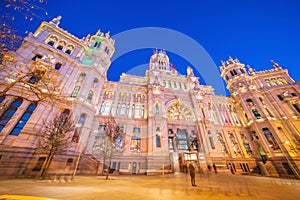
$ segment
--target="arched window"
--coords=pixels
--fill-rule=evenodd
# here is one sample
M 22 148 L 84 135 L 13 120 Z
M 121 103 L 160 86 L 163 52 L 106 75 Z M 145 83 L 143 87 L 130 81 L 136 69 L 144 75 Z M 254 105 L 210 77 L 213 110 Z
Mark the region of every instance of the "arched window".
M 65 53 L 70 54 L 71 54 L 71 50 L 69 49 L 68 48 L 65 52 Z
M 261 119 L 262 118 L 260 114 L 256 108 L 254 109 L 252 109 L 252 111 L 254 115 L 256 118 L 257 119 Z
M 93 88 L 96 88 L 98 83 L 98 79 L 96 77 L 93 82 Z
M 121 107 L 120 114 L 125 114 L 126 110 L 126 104 L 121 104 Z
M 78 122 L 79 125 L 82 126 L 85 124 L 86 118 L 86 114 L 81 114 Z
M 91 89 L 88 94 L 87 101 L 90 102 L 91 102 L 91 101 L 93 97 L 93 95 L 94 93 Z
M 78 97 L 77 96 L 80 89 L 80 86 L 75 86 L 75 87 L 71 95 L 72 98 Z
M 139 127 L 134 127 L 133 130 L 133 136 L 131 138 L 130 150 L 133 151 L 135 151 L 140 152 L 141 144 L 140 129 Z
M 233 69 L 234 76 L 235 75 L 237 75 L 237 73 L 235 69 Z
M 273 135 L 268 128 L 264 128 L 262 129 L 266 138 L 268 142 L 270 147 L 274 150 L 276 150 L 280 149 L 279 146 L 276 141 Z
M 80 139 L 80 136 L 81 132 L 86 120 L 86 114 L 81 114 L 77 124 L 73 135 L 72 142 L 78 143 Z
M 246 101 L 249 106 L 253 106 L 253 101 L 250 99 L 246 99 Z
M 54 45 L 54 41 L 50 40 L 47 44 L 51 46 L 53 46 Z
M 33 112 L 36 108 L 36 104 L 33 103 L 31 104 L 27 107 L 27 109 L 23 115 L 14 128 L 11 132 L 10 135 L 16 135 L 16 136 L 20 134 L 21 131 L 24 127 L 31 116 Z
M 56 63 L 55 65 L 55 69 L 58 70 L 61 68 L 62 64 L 60 63 Z
M 106 102 L 105 104 L 104 113 L 109 113 L 110 111 L 110 102 Z
M 99 111 L 101 114 L 104 110 L 104 101 L 102 101 Z
M 64 46 L 61 45 L 57 46 L 58 51 L 59 50 L 62 50 L 64 48 L 62 47 Z
M 9 107 L 5 112 L 0 118 L 0 132 L 2 131 L 5 126 L 6 126 L 9 121 L 13 116 L 22 103 L 22 99 L 19 98 L 15 100 Z
M 79 78 L 78 81 L 79 82 L 81 82 L 85 79 L 86 75 L 85 73 L 81 73 Z
M 159 104 L 157 102 L 155 105 L 155 113 L 158 114 L 159 114 Z
M 120 134 L 118 134 L 115 140 L 115 149 L 120 150 L 124 149 L 123 148 L 123 136 Z
M 156 134 L 156 147 L 161 147 L 161 136 L 158 134 Z
M 140 116 L 141 106 L 140 105 L 136 105 L 135 110 L 134 116 L 136 117 L 140 117 L 141 115 Z
M 112 114 L 114 107 L 114 103 L 113 101 L 110 111 L 111 115 Z

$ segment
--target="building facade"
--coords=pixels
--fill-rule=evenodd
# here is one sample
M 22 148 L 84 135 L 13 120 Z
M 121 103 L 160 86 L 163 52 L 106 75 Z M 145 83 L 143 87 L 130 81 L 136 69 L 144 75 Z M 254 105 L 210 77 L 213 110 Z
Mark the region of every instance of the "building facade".
M 220 172 L 229 173 L 259 173 L 269 176 L 294 176 L 299 178 L 300 156 L 300 83 L 295 81 L 289 76 L 288 71 L 272 61 L 274 68 L 266 71 L 256 71 L 250 67 L 246 68 L 239 60 L 230 58 L 220 66 L 221 75 L 224 79 L 231 94 L 228 98 L 214 94 L 214 87 L 199 84 L 199 78 L 195 76 L 191 67 L 187 67 L 186 75 L 182 76 L 173 68 L 165 51 L 156 49 L 150 58 L 149 67 L 144 76 L 136 76 L 122 73 L 118 82 L 108 81 L 106 75 L 111 63 L 110 59 L 114 52 L 114 41 L 109 34 L 98 31 L 95 35 L 88 35 L 81 40 L 59 27 L 60 16 L 49 22 L 43 22 L 33 34 L 29 33 L 18 50 L 14 53 L 16 62 L 4 66 L 7 69 L 16 70 L 16 66 L 32 66 L 37 62 L 47 70 L 55 71 L 57 75 L 52 77 L 58 85 L 56 93 L 64 97 L 64 103 L 53 104 L 38 100 L 23 84 L 15 84 L 7 90 L 11 83 L 16 81 L 16 77 L 7 77 L 5 70 L 1 70 L 0 90 L 5 92 L 0 98 L 1 107 L 0 116 L 0 174 L 12 176 L 33 176 L 39 174 L 46 158 L 36 151 L 38 140 L 45 121 L 55 116 L 62 108 L 72 110 L 76 124 L 71 147 L 62 155 L 56 155 L 50 167 L 50 174 L 73 174 L 79 160 L 78 173 L 85 174 L 99 174 L 109 163 L 111 169 L 121 174 L 145 174 L 171 172 L 185 172 L 187 163 L 193 161 L 199 171 L 209 171 L 214 164 Z M 105 119 L 114 117 L 119 129 L 118 134 L 114 141 L 111 162 L 108 161 Z M 34 84 L 40 80 L 30 76 L 28 82 Z

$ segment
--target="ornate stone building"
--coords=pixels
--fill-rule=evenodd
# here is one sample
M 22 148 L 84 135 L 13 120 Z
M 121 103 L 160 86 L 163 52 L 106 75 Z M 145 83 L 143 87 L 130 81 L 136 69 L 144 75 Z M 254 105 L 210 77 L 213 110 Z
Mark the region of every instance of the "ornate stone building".
M 110 59 L 114 52 L 114 40 L 110 37 L 109 32 L 105 34 L 99 31 L 94 35 L 79 39 L 58 26 L 61 16 L 49 22 L 43 22 L 33 34 L 29 34 L 15 54 L 17 62 L 5 67 L 13 69 L 21 63 L 30 66 L 37 61 L 47 69 L 56 70 L 59 75 L 54 77 L 59 84 L 59 92 L 67 102 L 59 105 L 72 110 L 76 123 L 72 146 L 65 154 L 56 156 L 50 168 L 50 173 L 72 174 L 79 158 L 78 174 L 99 174 L 104 162 L 107 166 L 107 141 L 105 137 L 105 119 L 113 116 L 119 127 L 119 133 L 114 142 L 114 147 L 110 168 L 122 174 L 144 174 L 185 171 L 187 162 L 194 162 L 200 171 L 208 171 L 213 164 L 223 173 L 261 173 L 268 176 L 299 176 L 300 159 L 299 155 L 300 129 L 300 84 L 291 78 L 286 69 L 282 69 L 278 64 L 272 61 L 273 69 L 257 72 L 248 65 L 248 69 L 236 59 L 230 58 L 220 66 L 221 75 L 224 79 L 231 94 L 228 98 L 214 94 L 214 87 L 199 84 L 199 78 L 195 76 L 191 68 L 187 66 L 187 74 L 183 77 L 173 68 L 165 51 L 155 51 L 150 59 L 149 68 L 143 77 L 126 74 L 122 74 L 119 83 L 107 80 L 107 71 L 111 63 Z M 35 98 L 25 91 L 20 83 L 6 92 L 0 99 L 1 104 L 0 119 L 0 175 L 31 176 L 39 174 L 45 160 L 45 156 L 36 152 L 37 142 L 45 120 L 54 116 L 60 110 L 44 102 L 34 104 Z M 11 82 L 15 81 L 14 77 L 7 77 L 2 69 L 0 81 L 0 90 L 4 91 Z

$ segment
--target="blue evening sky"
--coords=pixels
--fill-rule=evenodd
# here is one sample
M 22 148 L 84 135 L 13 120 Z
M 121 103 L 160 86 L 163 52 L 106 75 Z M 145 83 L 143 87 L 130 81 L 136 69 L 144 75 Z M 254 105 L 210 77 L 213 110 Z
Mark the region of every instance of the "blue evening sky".
M 99 28 L 104 32 L 110 31 L 112 36 L 127 30 L 145 27 L 154 27 L 170 29 L 190 37 L 203 47 L 214 62 L 216 66 L 220 66 L 220 60 L 226 60 L 230 56 L 237 58 L 244 64 L 248 64 L 258 71 L 273 68 L 270 62 L 272 58 L 282 67 L 288 69 L 291 76 L 294 80 L 300 80 L 300 72 L 299 68 L 300 58 L 300 3 L 296 0 L 214 0 L 207 1 L 195 0 L 178 1 L 174 0 L 153 0 L 149 1 L 135 0 L 86 0 L 82 1 L 76 0 L 49 0 L 45 7 L 50 15 L 42 17 L 48 21 L 61 14 L 62 18 L 59 26 L 81 39 L 88 34 L 95 34 Z M 118 81 L 121 73 L 129 71 L 136 66 L 148 63 L 154 48 L 137 47 L 136 50 L 127 53 L 115 60 L 108 72 L 108 80 Z M 186 68 L 189 64 L 194 70 L 195 74 L 201 78 L 200 82 L 204 85 L 205 74 L 200 70 L 208 70 L 209 66 L 194 66 L 188 58 L 173 51 L 169 52 L 165 49 L 176 69 L 182 74 L 186 74 Z M 36 18 L 32 22 L 16 19 L 13 25 L 23 33 L 27 30 L 33 33 L 42 20 Z M 184 45 L 185 41 L 171 41 L 173 45 Z M 190 54 L 198 54 L 191 50 Z M 216 79 L 220 78 L 219 74 Z M 118 42 L 116 39 L 116 47 Z

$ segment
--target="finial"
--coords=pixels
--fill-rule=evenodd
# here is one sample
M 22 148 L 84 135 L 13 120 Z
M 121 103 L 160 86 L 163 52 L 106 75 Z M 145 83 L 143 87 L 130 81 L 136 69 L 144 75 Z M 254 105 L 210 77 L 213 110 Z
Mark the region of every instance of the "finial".
M 225 63 L 222 59 L 221 62 L 222 66 L 226 65 L 225 64 Z
M 95 35 L 98 36 L 100 36 L 101 32 L 99 28 Z
M 250 73 L 251 74 L 252 74 L 256 71 L 249 65 L 247 65 L 248 70 Z
M 110 31 L 108 31 L 105 35 L 106 38 L 109 38 L 110 36 Z
M 275 62 L 273 61 L 275 60 L 271 60 L 271 62 L 275 69 L 283 69 Z
M 55 18 L 53 18 L 50 22 L 50 23 L 55 24 L 57 26 L 58 26 L 62 17 L 63 16 L 59 16 Z

